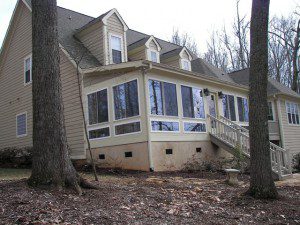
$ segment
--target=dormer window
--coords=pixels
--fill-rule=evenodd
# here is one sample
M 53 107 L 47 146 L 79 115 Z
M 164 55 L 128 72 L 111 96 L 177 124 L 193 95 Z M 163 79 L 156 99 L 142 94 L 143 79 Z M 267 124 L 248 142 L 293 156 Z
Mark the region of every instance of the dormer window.
M 150 59 L 153 63 L 154 62 L 158 63 L 159 62 L 158 59 L 159 58 L 158 53 L 157 51 L 150 50 Z
M 181 63 L 182 69 L 186 70 L 191 71 L 191 64 L 189 60 L 183 59 L 182 58 Z
M 120 36 L 114 35 L 110 35 L 111 53 L 111 62 L 115 64 L 121 63 L 123 62 L 122 57 L 122 37 Z

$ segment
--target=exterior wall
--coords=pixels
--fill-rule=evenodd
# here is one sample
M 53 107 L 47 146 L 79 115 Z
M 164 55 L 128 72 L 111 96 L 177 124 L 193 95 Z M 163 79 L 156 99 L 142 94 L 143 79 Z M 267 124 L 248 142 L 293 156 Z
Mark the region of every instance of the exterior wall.
M 286 103 L 287 101 L 297 103 L 300 105 L 300 101 L 295 99 L 289 98 L 284 98 L 282 97 L 278 99 L 278 103 L 280 111 L 279 115 L 281 116 L 281 124 L 283 140 L 283 146 L 284 148 L 289 150 L 290 152 L 290 156 L 291 160 L 294 154 L 300 153 L 300 125 L 296 125 L 290 124 L 289 125 L 286 110 Z
M 20 2 L 16 12 L 17 17 L 13 24 L 12 31 L 9 36 L 9 41 L 6 46 L 2 69 L 0 73 L 0 94 L 1 98 L 0 113 L 0 148 L 11 147 L 28 147 L 32 146 L 32 84 L 24 85 L 24 58 L 28 56 L 32 51 L 31 39 L 32 41 L 31 12 Z M 71 155 L 73 159 L 85 158 L 85 154 L 83 146 L 83 132 L 82 115 L 80 109 L 76 71 L 74 67 L 61 51 L 61 74 L 66 125 L 67 136 L 69 144 L 71 148 Z M 27 111 L 27 136 L 16 138 L 16 115 Z
M 0 97 L 1 101 L 0 108 L 0 148 L 11 147 L 26 147 L 32 146 L 32 84 L 24 85 L 24 58 L 31 54 L 32 50 L 31 39 L 32 41 L 31 14 L 24 4 L 20 3 L 16 10 L 15 18 L 12 25 L 11 30 L 7 38 L 8 42 L 4 45 L 4 57 L 2 62 L 1 60 L 2 68 L 0 72 Z M 27 136 L 18 138 L 16 136 L 16 115 L 27 111 Z
M 97 166 L 105 168 L 119 168 L 131 170 L 136 170 L 149 171 L 149 166 L 148 147 L 148 142 L 140 142 L 142 143 L 127 144 L 123 145 L 111 146 L 99 148 L 95 148 L 92 150 L 93 158 Z M 132 157 L 126 158 L 125 156 L 125 152 L 132 152 Z M 104 154 L 106 159 L 99 159 L 99 154 Z M 89 153 L 87 152 L 88 161 L 90 160 Z
M 183 51 L 182 54 L 182 59 L 186 59 L 189 60 L 189 57 L 187 53 L 185 52 L 187 51 Z
M 88 50 L 103 64 L 105 64 L 105 58 L 104 41 L 105 37 L 104 39 L 103 25 L 99 22 L 86 29 L 78 34 L 79 39 L 80 39 Z
M 108 90 L 108 103 L 109 113 L 108 111 L 109 118 L 109 122 L 96 125 L 89 125 L 87 129 L 92 129 L 100 127 L 110 127 L 110 137 L 105 138 L 98 140 L 90 140 L 91 146 L 94 149 L 102 147 L 114 146 L 130 144 L 135 143 L 140 143 L 148 141 L 148 131 L 146 119 L 145 108 L 145 95 L 143 77 L 139 71 L 135 71 L 121 76 L 117 74 L 106 80 L 100 83 L 90 81 L 91 85 L 84 87 L 83 98 L 85 109 L 85 115 L 88 120 L 88 115 L 87 106 L 88 108 L 87 99 L 87 95 L 94 92 L 107 88 Z M 121 84 L 135 79 L 139 80 L 138 81 L 139 109 L 140 115 L 133 117 L 119 120 L 115 120 L 114 115 L 113 87 L 119 84 Z M 114 135 L 114 129 L 115 125 L 133 122 L 140 121 L 141 123 L 141 132 L 132 134 L 118 135 Z M 89 79 L 97 79 L 97 75 L 96 77 Z M 84 147 L 87 149 L 87 146 Z
M 133 61 L 140 60 L 146 60 L 147 58 L 146 52 L 147 52 L 146 48 L 142 48 L 142 49 L 136 52 L 132 53 L 133 52 L 128 52 L 128 57 L 131 58 L 129 59 Z
M 161 63 L 171 66 L 178 67 L 176 68 L 181 68 L 180 65 L 180 60 L 179 56 L 177 57 L 173 57 L 170 59 L 161 60 Z
M 151 142 L 154 171 L 165 171 L 180 170 L 190 168 L 189 166 L 194 165 L 195 167 L 199 166 L 203 166 L 206 164 L 216 162 L 223 159 L 232 157 L 230 154 L 221 149 L 214 147 L 210 141 L 205 141 L 175 142 L 177 141 L 171 142 L 166 141 L 164 142 Z M 166 149 L 172 149 L 174 154 L 166 154 Z M 196 148 L 201 148 L 201 152 L 196 152 Z
M 126 36 L 124 28 L 122 23 L 119 19 L 115 13 L 114 13 L 108 18 L 107 23 L 107 24 L 105 27 L 107 37 L 106 39 L 107 41 L 106 46 L 108 46 L 107 49 L 108 55 L 107 53 L 108 59 L 108 61 L 111 62 L 111 53 L 110 38 L 110 34 L 112 34 L 117 35 L 122 37 L 123 43 L 122 50 L 123 54 L 123 58 L 124 62 L 127 62 L 127 49 Z M 108 64 L 110 64 L 109 62 Z

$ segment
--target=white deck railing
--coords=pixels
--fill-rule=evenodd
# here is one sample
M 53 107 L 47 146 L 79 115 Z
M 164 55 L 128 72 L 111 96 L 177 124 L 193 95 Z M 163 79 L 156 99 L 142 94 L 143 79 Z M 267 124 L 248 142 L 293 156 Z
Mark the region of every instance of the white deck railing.
M 250 157 L 250 152 L 249 131 L 245 128 L 240 126 L 224 117 L 220 117 L 220 120 L 210 115 L 208 115 L 210 122 L 210 134 L 222 141 L 228 144 L 233 148 L 240 148 L 246 156 Z M 278 174 L 280 180 L 283 176 L 291 174 L 291 167 L 289 161 L 289 156 L 288 151 L 270 142 L 271 163 L 273 171 Z

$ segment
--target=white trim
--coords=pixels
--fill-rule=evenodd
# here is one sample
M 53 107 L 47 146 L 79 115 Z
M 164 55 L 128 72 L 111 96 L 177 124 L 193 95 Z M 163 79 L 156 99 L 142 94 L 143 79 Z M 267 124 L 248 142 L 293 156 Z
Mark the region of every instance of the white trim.
M 126 31 L 124 31 L 124 40 L 123 44 L 124 48 L 124 62 L 127 62 L 128 60 L 127 45 L 127 38 Z
M 125 52 L 124 49 L 124 44 L 123 35 L 118 34 L 116 33 L 110 32 L 108 36 L 109 36 L 109 53 L 108 51 L 110 63 L 108 64 L 117 64 L 113 62 L 112 46 L 111 41 L 112 36 L 119 38 L 120 38 L 121 42 L 120 45 L 121 43 L 121 63 L 125 62 L 124 59 L 125 58 L 124 53 Z
M 162 48 L 161 47 L 154 36 L 152 35 L 151 35 L 145 44 L 147 48 L 151 49 L 150 46 L 151 41 L 152 41 L 156 44 L 158 51 L 157 49 L 158 52 L 161 51 Z
M 186 52 L 189 58 L 189 61 L 192 61 L 192 57 L 187 48 L 185 47 L 183 47 L 179 54 L 180 57 L 183 58 L 182 55 L 184 51 Z
M 117 137 L 121 136 L 125 136 L 129 135 L 142 133 L 142 126 L 140 118 L 139 120 L 126 121 L 126 122 L 119 123 L 115 123 L 114 126 L 114 136 Z M 139 123 L 140 125 L 140 131 L 133 132 L 122 134 L 116 134 L 116 126 L 124 125 L 128 124 L 132 124 L 130 123 Z
M 123 121 L 131 119 L 140 117 L 141 115 L 141 107 L 140 95 L 139 78 L 137 77 L 128 80 L 124 82 L 117 83 L 117 84 L 112 86 L 112 106 L 113 118 L 113 122 L 116 122 Z M 139 110 L 139 114 L 131 117 L 121 118 L 120 119 L 116 119 L 115 111 L 114 92 L 114 87 L 116 87 L 123 84 L 128 83 L 135 80 L 137 81 L 138 103 Z
M 91 141 L 106 139 L 112 137 L 111 132 L 112 134 L 111 130 L 112 130 L 109 124 L 104 124 L 106 125 L 96 127 L 94 128 L 88 128 L 88 139 Z M 90 136 L 89 132 L 92 131 L 102 129 L 106 129 L 104 128 L 109 128 L 109 136 L 97 138 L 90 139 L 89 134 Z
M 192 121 L 184 120 L 183 122 L 182 120 L 183 126 L 182 125 L 183 129 L 183 133 L 190 134 L 206 134 L 208 133 L 208 129 L 206 121 L 203 122 L 199 121 Z M 185 131 L 184 125 L 186 124 L 184 123 L 191 123 L 195 124 L 199 123 L 200 124 L 204 124 L 206 129 L 206 131 L 205 132 L 201 131 L 200 132 L 196 131 L 192 132 L 194 131 Z
M 151 132 L 154 133 L 179 133 L 177 134 L 181 133 L 181 124 L 179 119 L 175 120 L 176 119 L 170 119 L 166 118 L 160 119 L 155 119 L 151 118 L 150 121 Z M 152 122 L 171 122 L 178 123 L 178 131 L 161 131 L 153 130 L 152 127 Z
M 23 72 L 24 86 L 26 86 L 32 83 L 32 54 L 30 54 L 26 56 L 23 60 Z M 26 60 L 27 60 L 30 59 L 30 81 L 26 83 Z
M 123 19 L 117 10 L 118 9 L 113 8 L 115 9 L 110 10 L 108 14 L 104 16 L 104 18 L 102 20 L 105 25 L 107 25 L 107 21 L 109 17 L 113 15 L 114 13 L 116 14 L 118 18 L 121 22 L 124 28 L 124 31 L 127 31 L 128 29 L 128 27 Z
M 110 60 L 109 59 L 109 53 L 108 40 L 107 35 L 108 37 L 107 26 L 105 25 L 103 25 L 103 33 L 104 41 L 103 39 L 104 43 L 104 65 L 108 65 Z
M 86 100 L 87 114 L 86 119 L 87 117 L 87 125 L 88 127 L 97 126 L 103 124 L 108 123 L 110 122 L 109 107 L 110 109 L 109 96 L 110 98 L 109 94 L 109 90 L 108 87 L 103 87 L 105 88 L 100 88 L 93 91 L 89 92 L 86 93 Z M 108 117 L 108 121 L 103 122 L 94 124 L 89 124 L 89 110 L 88 99 L 88 95 L 96 93 L 100 91 L 106 90 L 105 89 L 107 90 L 107 99 L 108 111 L 107 109 Z M 97 108 L 98 110 L 98 107 Z
M 28 126 L 27 111 L 17 114 L 15 118 L 16 118 L 16 137 L 19 138 L 27 136 L 28 132 Z M 22 116 L 20 115 L 25 115 L 26 117 L 25 116 L 26 129 L 26 133 L 21 135 L 18 135 L 18 119 L 17 121 L 18 116 Z

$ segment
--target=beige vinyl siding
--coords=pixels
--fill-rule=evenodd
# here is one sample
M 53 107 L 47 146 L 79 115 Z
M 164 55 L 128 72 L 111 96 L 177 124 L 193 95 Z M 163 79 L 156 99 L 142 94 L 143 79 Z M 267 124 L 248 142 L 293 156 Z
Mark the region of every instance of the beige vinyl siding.
M 125 62 L 127 61 L 127 57 L 125 49 L 127 48 L 126 39 L 125 35 L 124 34 L 124 28 L 122 23 L 119 19 L 115 13 L 113 13 L 107 20 L 107 43 L 108 49 L 107 47 L 109 63 L 111 60 L 111 53 L 110 38 L 110 34 L 114 34 L 122 37 L 123 42 L 122 51 L 123 57 Z
M 0 148 L 11 147 L 21 147 L 32 146 L 32 84 L 24 85 L 24 58 L 31 54 L 32 50 L 31 39 L 32 41 L 31 13 L 21 1 L 16 11 L 15 17 L 12 28 L 8 37 L 8 41 L 5 46 L 6 55 L 1 63 L 3 66 L 0 75 L 0 97 L 1 101 L 0 108 Z M 60 52 L 61 62 L 61 75 L 66 125 L 67 136 L 71 152 L 72 158 L 85 158 L 83 133 L 82 114 L 80 110 L 80 106 L 76 76 L 76 72 L 75 68 L 62 52 Z M 16 115 L 27 111 L 27 136 L 18 138 L 16 136 Z
M 81 40 L 87 49 L 98 59 L 100 63 L 105 64 L 105 59 L 104 52 L 105 52 L 104 48 L 104 44 L 103 25 L 99 22 L 90 27 L 88 29 L 83 31 L 78 35 L 80 40 Z
M 155 44 L 153 40 L 149 43 L 150 50 L 151 49 L 158 51 L 157 45 Z
M 179 68 L 181 68 L 179 62 L 180 62 L 179 57 L 179 56 L 177 57 L 173 57 L 173 58 L 161 61 L 161 63 L 163 63 L 167 65 L 173 66 Z
M 14 20 L 11 29 L 4 47 L 5 47 L 4 57 L 1 62 L 2 65 L 0 73 L 0 130 L 0 148 L 11 147 L 21 147 L 32 146 L 32 90 L 32 85 L 30 84 L 24 86 L 24 58 L 32 53 L 31 40 L 31 14 L 24 4 L 20 3 L 17 7 Z M 18 138 L 16 136 L 16 115 L 27 111 L 27 136 Z
M 291 157 L 297 153 L 299 153 L 300 151 L 300 125 L 293 125 L 288 123 L 288 121 L 286 109 L 286 101 L 298 103 L 299 105 L 299 101 L 284 99 L 281 98 L 280 100 L 280 104 L 282 119 L 281 117 L 282 125 L 283 139 L 284 148 L 289 149 L 290 151 L 290 155 Z
M 139 51 L 134 53 L 133 54 L 129 52 L 128 58 L 129 56 L 130 60 L 134 61 L 139 60 L 146 60 L 147 58 L 146 53 L 146 49 L 144 48 Z
M 69 60 L 63 52 L 61 52 L 61 61 L 60 65 L 62 85 L 62 90 L 64 106 L 64 110 L 66 127 L 66 131 L 69 145 L 71 150 L 71 157 L 75 159 L 81 158 L 79 159 L 85 158 L 84 143 L 84 131 L 83 122 L 82 111 L 80 103 L 79 93 L 77 79 L 76 70 L 73 64 Z

